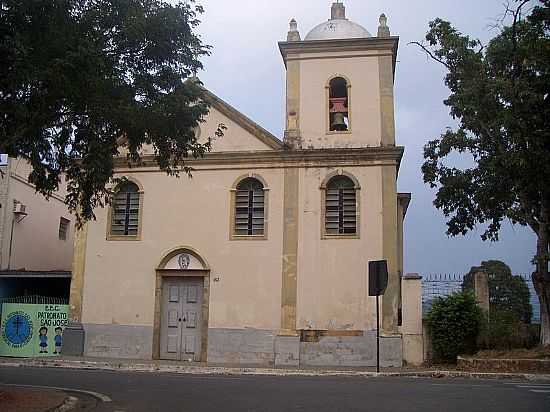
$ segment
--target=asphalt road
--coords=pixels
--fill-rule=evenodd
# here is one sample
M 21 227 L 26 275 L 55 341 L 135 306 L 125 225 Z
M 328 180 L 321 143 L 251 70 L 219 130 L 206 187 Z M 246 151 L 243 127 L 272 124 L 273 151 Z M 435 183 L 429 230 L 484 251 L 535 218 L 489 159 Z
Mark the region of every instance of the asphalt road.
M 161 411 L 199 412 L 206 411 L 243 412 L 307 411 L 324 412 L 349 412 L 360 411 L 393 412 L 407 411 L 440 412 L 490 412 L 550 411 L 550 382 L 545 383 L 480 380 L 408 378 L 299 377 L 235 376 L 198 376 L 170 374 L 139 373 L 39 368 L 12 368 L 0 367 L 0 384 L 34 385 L 76 389 L 96 392 L 113 400 L 109 402 L 98 402 L 93 411 L 122 411 L 126 412 Z

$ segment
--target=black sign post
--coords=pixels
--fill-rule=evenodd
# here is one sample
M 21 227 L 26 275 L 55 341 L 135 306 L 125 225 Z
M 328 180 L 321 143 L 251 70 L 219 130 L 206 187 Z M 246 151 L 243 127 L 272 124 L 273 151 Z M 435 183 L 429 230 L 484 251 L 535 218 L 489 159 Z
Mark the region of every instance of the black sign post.
M 380 355 L 379 337 L 380 339 L 379 331 L 380 327 L 379 314 L 379 296 L 384 294 L 387 287 L 388 279 L 387 260 L 382 260 L 380 261 L 369 261 L 368 275 L 369 279 L 369 296 L 376 296 L 376 321 L 377 361 L 377 373 L 380 373 Z
M 376 368 L 378 374 L 380 371 L 380 340 L 379 331 L 380 327 L 379 322 L 379 295 L 376 295 L 376 314 L 377 318 L 376 339 L 376 347 L 377 345 L 376 354 Z

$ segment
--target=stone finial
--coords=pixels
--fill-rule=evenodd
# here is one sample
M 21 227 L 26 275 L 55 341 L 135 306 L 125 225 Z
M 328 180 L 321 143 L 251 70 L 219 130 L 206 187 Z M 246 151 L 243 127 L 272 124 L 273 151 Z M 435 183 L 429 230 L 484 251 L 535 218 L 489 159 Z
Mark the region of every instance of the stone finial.
M 378 28 L 378 37 L 390 37 L 390 30 L 388 26 L 387 25 L 387 18 L 385 14 L 381 14 L 380 18 L 379 19 L 380 24 Z
M 295 19 L 290 20 L 290 29 L 287 36 L 287 41 L 291 42 L 292 41 L 301 41 L 300 33 L 299 32 L 297 27 L 297 23 Z
M 290 31 L 297 31 L 297 22 L 294 18 L 292 19 L 291 20 L 289 24 L 290 24 Z
M 345 7 L 344 4 L 339 2 L 336 2 L 332 4 L 331 11 L 331 18 L 332 20 L 339 19 L 346 19 L 345 11 Z

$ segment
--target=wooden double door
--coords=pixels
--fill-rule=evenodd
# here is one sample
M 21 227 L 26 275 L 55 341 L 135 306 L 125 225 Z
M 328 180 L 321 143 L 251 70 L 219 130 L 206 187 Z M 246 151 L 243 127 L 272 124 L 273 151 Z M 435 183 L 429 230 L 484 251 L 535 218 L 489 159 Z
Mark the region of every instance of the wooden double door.
M 200 361 L 202 334 L 202 320 L 203 278 L 175 278 L 165 277 L 163 281 L 161 330 L 160 337 L 160 359 L 195 361 Z

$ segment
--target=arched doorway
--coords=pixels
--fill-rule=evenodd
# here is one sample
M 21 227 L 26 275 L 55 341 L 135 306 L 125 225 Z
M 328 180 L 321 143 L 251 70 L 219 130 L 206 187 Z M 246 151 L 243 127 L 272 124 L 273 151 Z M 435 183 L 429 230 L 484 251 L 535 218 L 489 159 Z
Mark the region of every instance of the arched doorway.
M 187 247 L 178 247 L 166 253 L 160 262 L 156 270 L 155 311 L 154 324 L 153 355 L 154 359 L 163 359 L 206 362 L 208 327 L 209 305 L 210 268 L 205 260 L 194 249 Z

